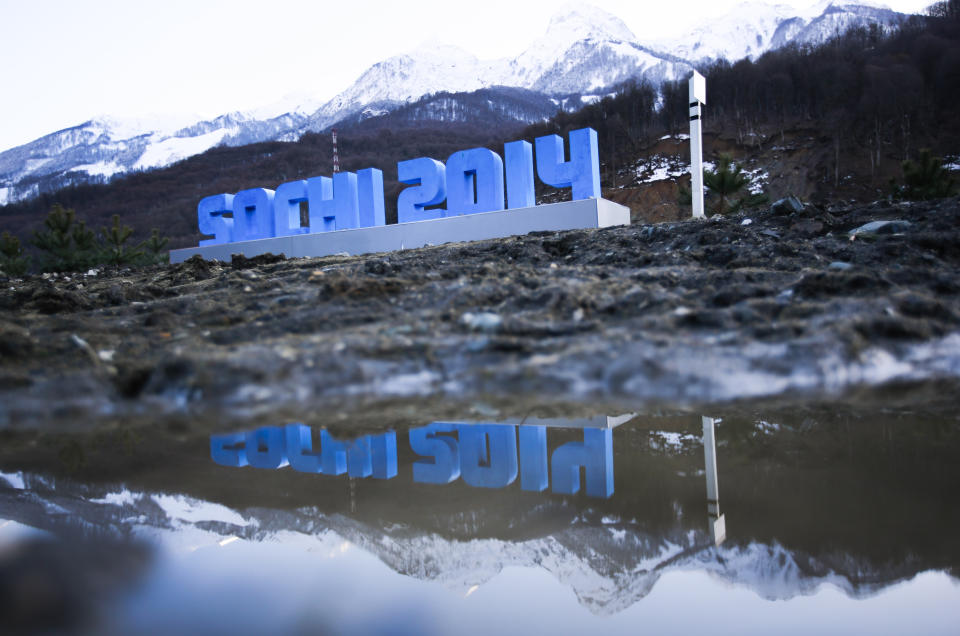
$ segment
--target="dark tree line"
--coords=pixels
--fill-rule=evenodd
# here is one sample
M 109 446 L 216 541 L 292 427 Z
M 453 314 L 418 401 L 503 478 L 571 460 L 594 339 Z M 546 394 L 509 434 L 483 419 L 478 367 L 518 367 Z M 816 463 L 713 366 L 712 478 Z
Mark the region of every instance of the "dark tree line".
M 922 147 L 940 154 L 955 152 L 960 145 L 960 9 L 960 0 L 935 4 L 926 17 L 915 16 L 891 32 L 877 25 L 855 28 L 818 46 L 791 45 L 765 54 L 757 60 L 721 61 L 699 69 L 708 79 L 706 118 L 707 131 L 731 136 L 742 146 L 758 145 L 784 137 L 785 131 L 796 126 L 813 127 L 834 150 L 833 179 L 839 182 L 841 157 L 855 151 L 869 164 L 871 178 L 882 162 L 898 167 L 901 161 L 914 157 Z M 654 144 L 660 136 L 688 131 L 688 89 L 686 79 L 662 84 L 659 104 L 655 87 L 635 82 L 620 87 L 615 96 L 606 98 L 575 113 L 560 113 L 549 121 L 526 128 L 525 138 L 550 133 L 564 134 L 569 130 L 589 125 L 598 131 L 601 145 L 601 160 L 606 164 L 605 185 L 616 186 L 616 167 L 634 162 L 638 153 Z

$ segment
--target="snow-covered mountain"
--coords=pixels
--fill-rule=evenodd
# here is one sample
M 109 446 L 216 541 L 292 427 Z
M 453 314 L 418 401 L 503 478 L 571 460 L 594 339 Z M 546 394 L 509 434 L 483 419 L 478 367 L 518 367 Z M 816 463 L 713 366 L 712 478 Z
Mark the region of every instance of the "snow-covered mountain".
M 677 78 L 689 71 L 688 64 L 648 50 L 638 43 L 635 36 L 619 18 L 594 7 L 567 7 L 551 20 L 546 33 L 516 58 L 484 61 L 455 46 L 422 47 L 409 53 L 389 58 L 371 67 L 350 87 L 319 109 L 311 122 L 312 129 L 322 129 L 370 105 L 385 109 L 413 101 L 425 95 L 441 90 L 448 92 L 468 92 L 495 86 L 507 86 L 534 90 L 553 97 L 590 92 L 608 87 L 631 77 L 645 77 L 653 82 Z
M 219 144 L 242 145 L 268 140 L 294 140 L 308 118 L 298 113 L 286 113 L 270 119 L 257 119 L 242 113 L 229 113 L 211 120 L 196 122 L 184 127 L 177 127 L 168 122 L 157 122 L 153 126 L 137 129 L 134 122 L 105 117 L 97 118 L 74 127 L 55 132 L 28 143 L 0 153 L 0 205 L 80 182 L 102 182 L 117 174 L 162 167 L 203 152 Z
M 165 166 L 220 145 L 241 145 L 270 140 L 294 140 L 306 132 L 321 131 L 345 119 L 353 121 L 390 112 L 437 92 L 457 94 L 506 86 L 539 94 L 540 105 L 517 108 L 515 93 L 486 94 L 490 107 L 504 122 L 512 116 L 519 123 L 529 123 L 553 114 L 542 105 L 549 99 L 555 105 L 573 109 L 583 104 L 578 97 L 602 95 L 616 85 L 631 78 L 643 78 L 654 84 L 686 76 L 694 62 L 723 57 L 731 60 L 754 56 L 793 42 L 816 43 L 851 26 L 874 23 L 890 26 L 903 16 L 888 9 L 858 4 L 821 3 L 806 12 L 757 2 L 740 5 L 726 17 L 701 26 L 680 38 L 644 45 L 618 17 L 591 6 L 567 6 L 551 20 L 546 33 L 513 59 L 482 60 L 454 46 L 424 47 L 378 62 L 361 75 L 350 87 L 322 105 L 306 97 L 245 113 L 229 113 L 211 120 L 188 122 L 124 120 L 97 118 L 0 153 L 0 205 L 79 182 L 104 181 L 117 174 Z M 422 108 L 419 116 L 448 121 L 473 111 L 448 95 L 445 102 Z
M 863 2 L 847 3 L 824 0 L 806 10 L 799 10 L 788 5 L 773 5 L 762 2 L 743 2 L 723 18 L 705 21 L 682 37 L 653 43 L 654 47 L 671 53 L 683 59 L 694 62 L 724 58 L 732 61 L 747 57 L 755 59 L 768 51 L 790 44 L 817 44 L 854 26 L 876 23 L 886 28 L 896 25 L 905 16 L 888 8 Z

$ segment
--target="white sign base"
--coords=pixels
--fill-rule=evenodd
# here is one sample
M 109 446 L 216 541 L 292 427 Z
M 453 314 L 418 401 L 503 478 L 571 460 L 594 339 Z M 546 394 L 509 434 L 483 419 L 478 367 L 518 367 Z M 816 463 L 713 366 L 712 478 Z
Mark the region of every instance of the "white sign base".
M 197 254 L 207 260 L 230 261 L 232 253 L 251 257 L 268 253 L 283 254 L 287 257 L 317 257 L 345 253 L 352 255 L 395 251 L 454 242 L 464 242 L 520 235 L 535 231 L 557 231 L 627 225 L 631 222 L 629 208 L 604 199 L 586 199 L 531 207 L 473 214 L 423 221 L 228 243 L 170 250 L 170 263 L 180 263 Z

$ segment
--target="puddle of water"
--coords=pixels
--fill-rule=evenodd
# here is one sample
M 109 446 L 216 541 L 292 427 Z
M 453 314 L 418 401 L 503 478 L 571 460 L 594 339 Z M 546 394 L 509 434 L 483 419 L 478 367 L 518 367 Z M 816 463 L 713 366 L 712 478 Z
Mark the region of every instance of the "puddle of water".
M 100 633 L 259 632 L 461 633 L 606 630 L 613 633 L 710 631 L 724 633 L 798 632 L 953 633 L 960 617 L 959 546 L 954 537 L 960 514 L 955 486 L 960 482 L 960 424 L 955 415 L 914 408 L 771 408 L 743 405 L 710 415 L 674 412 L 571 418 L 431 422 L 349 436 L 288 421 L 216 434 L 142 430 L 135 434 L 73 436 L 9 432 L 0 459 L 0 582 L 5 590 L 0 627 L 89 629 Z

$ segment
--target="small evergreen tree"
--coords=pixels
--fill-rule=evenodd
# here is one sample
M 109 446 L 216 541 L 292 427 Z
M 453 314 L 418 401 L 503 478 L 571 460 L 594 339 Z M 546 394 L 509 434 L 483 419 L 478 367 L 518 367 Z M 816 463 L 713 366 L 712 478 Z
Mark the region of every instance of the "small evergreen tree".
M 100 246 L 95 232 L 86 226 L 86 222 L 82 220 L 77 220 L 71 232 L 71 236 L 75 249 L 75 269 L 85 269 L 90 267 L 99 263 L 100 259 Z
M 168 237 L 161 237 L 157 228 L 152 228 L 150 237 L 140 245 L 147 250 L 151 262 L 157 263 L 164 262 L 166 258 L 164 251 L 169 241 Z
M 4 231 L 0 237 L 0 270 L 11 276 L 21 276 L 26 273 L 29 265 L 29 258 L 23 255 L 20 240 L 8 232 Z
M 75 225 L 75 211 L 54 203 L 44 222 L 44 229 L 34 233 L 32 243 L 43 252 L 41 267 L 42 271 L 71 271 L 83 267 L 94 255 L 96 251 L 90 251 L 88 232 L 83 224 Z M 81 251 L 76 243 L 75 238 L 79 238 L 85 249 Z
M 714 171 L 704 170 L 703 182 L 709 193 L 715 196 L 716 200 L 709 208 L 710 214 L 731 214 L 735 213 L 744 207 L 750 207 L 763 204 L 768 200 L 765 194 L 753 194 L 749 192 L 750 177 L 742 172 L 741 167 L 733 163 L 732 158 L 728 155 L 719 155 L 716 168 Z
M 143 255 L 143 251 L 137 248 L 126 247 L 125 244 L 133 232 L 132 228 L 120 225 L 120 217 L 115 213 L 112 217 L 112 226 L 101 229 L 101 235 L 105 243 L 104 259 L 107 263 L 115 265 L 122 265 L 131 263 Z
M 942 165 L 942 159 L 931 155 L 930 149 L 922 149 L 916 162 L 908 159 L 901 164 L 905 186 L 899 192 L 905 199 L 920 200 L 926 200 L 950 196 L 954 188 L 955 183 L 947 171 Z

